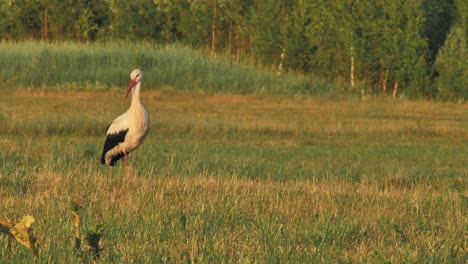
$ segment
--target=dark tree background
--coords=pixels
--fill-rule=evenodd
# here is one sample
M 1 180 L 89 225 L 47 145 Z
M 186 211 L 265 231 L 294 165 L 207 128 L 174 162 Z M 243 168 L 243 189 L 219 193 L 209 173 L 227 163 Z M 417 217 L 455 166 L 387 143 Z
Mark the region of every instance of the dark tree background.
M 467 25 L 468 1 L 460 0 L 313 0 L 135 0 L 0 0 L 0 39 L 8 41 L 34 40 L 87 42 L 121 40 L 144 40 L 163 44 L 178 43 L 209 51 L 213 56 L 220 54 L 234 60 L 246 59 L 278 71 L 293 70 L 337 81 L 353 90 L 370 93 L 403 94 L 410 97 L 436 97 L 466 101 L 467 92 Z

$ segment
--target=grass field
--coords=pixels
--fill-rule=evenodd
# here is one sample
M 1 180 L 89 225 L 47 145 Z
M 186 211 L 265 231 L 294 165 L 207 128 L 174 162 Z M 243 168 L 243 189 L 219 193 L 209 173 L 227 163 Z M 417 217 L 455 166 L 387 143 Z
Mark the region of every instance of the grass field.
M 74 253 L 72 217 L 69 203 L 80 198 L 83 202 L 82 216 L 83 229 L 97 223 L 104 224 L 104 247 L 98 262 L 145 263 L 170 262 L 251 262 L 334 263 L 338 262 L 405 263 L 467 263 L 467 219 L 468 109 L 466 105 L 413 101 L 392 101 L 382 98 L 332 100 L 255 95 L 212 94 L 164 89 L 147 89 L 143 84 L 143 99 L 151 115 L 151 130 L 147 141 L 130 156 L 131 174 L 126 176 L 121 162 L 114 168 L 101 166 L 99 162 L 106 127 L 109 122 L 128 107 L 128 101 L 123 100 L 123 89 L 107 89 L 96 92 L 86 91 L 10 89 L 2 92 L 0 99 L 0 220 L 10 218 L 14 220 L 31 213 L 37 221 L 33 227 L 40 244 L 38 262 L 64 263 L 90 260 Z M 0 260 L 7 263 L 22 263 L 33 258 L 30 251 L 0 235 Z

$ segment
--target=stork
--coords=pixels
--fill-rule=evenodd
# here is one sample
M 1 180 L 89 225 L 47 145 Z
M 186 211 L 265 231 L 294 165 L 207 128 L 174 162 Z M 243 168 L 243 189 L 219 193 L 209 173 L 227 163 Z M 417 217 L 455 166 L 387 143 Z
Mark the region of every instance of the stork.
M 139 69 L 134 69 L 130 75 L 130 82 L 125 94 L 125 98 L 127 98 L 131 90 L 132 92 L 131 105 L 127 111 L 112 121 L 107 130 L 106 137 L 101 158 L 101 163 L 106 165 L 113 166 L 117 161 L 123 157 L 125 158 L 125 166 L 126 172 L 128 175 L 129 168 L 127 156 L 131 152 L 137 148 L 142 144 L 148 133 L 149 129 L 149 115 L 145 107 L 140 100 L 140 92 L 143 75 Z

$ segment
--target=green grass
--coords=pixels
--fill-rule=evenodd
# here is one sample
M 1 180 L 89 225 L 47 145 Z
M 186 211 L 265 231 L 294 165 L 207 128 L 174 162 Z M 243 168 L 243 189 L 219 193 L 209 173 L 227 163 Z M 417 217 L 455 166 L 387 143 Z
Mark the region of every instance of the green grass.
M 336 86 L 323 80 L 306 77 L 300 74 L 286 73 L 278 77 L 275 72 L 258 69 L 246 63 L 238 63 L 234 64 L 222 58 L 215 59 L 185 47 L 177 46 L 163 46 L 147 43 L 118 42 L 85 44 L 69 43 L 23 42 L 16 43 L 0 42 L 0 79 L 3 83 L 3 88 L 12 87 L 24 87 L 68 90 L 89 87 L 93 90 L 126 85 L 131 70 L 135 68 L 141 68 L 145 74 L 144 84 L 149 88 L 170 87 L 175 89 L 194 90 L 208 92 L 281 94 L 290 95 L 317 95 L 336 96 L 339 92 Z
M 0 219 L 11 218 L 17 220 L 26 213 L 36 217 L 34 231 L 40 242 L 39 262 L 78 262 L 78 256 L 73 252 L 74 242 L 70 202 L 79 198 L 83 200 L 82 219 L 84 229 L 99 223 L 105 224 L 104 249 L 98 262 L 261 262 L 326 263 L 345 262 L 400 263 L 404 262 L 463 263 L 467 261 L 466 245 L 467 219 L 467 109 L 465 105 L 420 102 L 390 101 L 380 98 L 366 100 L 329 100 L 256 95 L 213 95 L 169 89 L 149 91 L 144 84 L 142 95 L 151 116 L 151 130 L 147 141 L 130 156 L 131 175 L 127 177 L 121 162 L 114 168 L 99 165 L 105 130 L 109 122 L 128 107 L 128 102 L 122 99 L 124 89 L 107 91 L 5 90 L 0 98 Z M 32 259 L 30 251 L 0 236 L 0 259 L 5 262 L 21 263 Z

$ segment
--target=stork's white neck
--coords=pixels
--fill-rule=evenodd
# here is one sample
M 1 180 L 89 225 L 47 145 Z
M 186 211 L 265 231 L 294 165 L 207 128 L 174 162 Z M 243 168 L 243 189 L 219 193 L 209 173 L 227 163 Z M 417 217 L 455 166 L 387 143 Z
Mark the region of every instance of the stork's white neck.
M 142 81 L 138 82 L 132 90 L 132 96 L 131 103 L 131 107 L 138 106 L 141 104 L 140 98 L 140 94 L 141 82 Z

